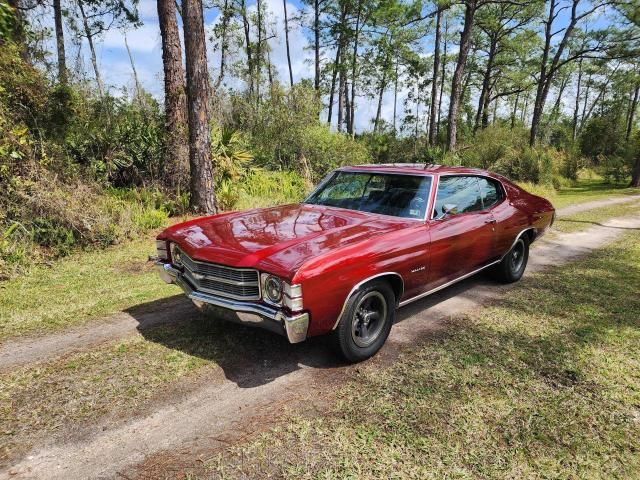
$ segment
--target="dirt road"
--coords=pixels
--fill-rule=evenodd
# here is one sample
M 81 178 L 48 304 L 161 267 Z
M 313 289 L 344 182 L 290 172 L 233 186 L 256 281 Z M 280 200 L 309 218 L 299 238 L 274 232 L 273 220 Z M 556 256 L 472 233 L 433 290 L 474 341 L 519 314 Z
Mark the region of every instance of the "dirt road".
M 140 463 L 163 452 L 184 452 L 186 456 L 202 447 L 214 447 L 241 438 L 256 418 L 275 415 L 287 404 L 294 405 L 296 401 L 322 398 L 327 388 L 342 380 L 351 367 L 337 364 L 332 352 L 319 340 L 288 346 L 277 352 L 263 352 L 252 367 L 229 373 L 222 384 L 209 385 L 203 378 L 200 386 L 176 403 L 162 405 L 147 414 L 117 425 L 99 422 L 79 441 L 41 445 L 8 470 L 0 473 L 0 478 L 113 478 L 119 473 L 127 475 Z M 71 350 L 85 348 L 131 334 L 140 328 L 140 318 L 147 323 L 142 329 L 163 322 L 188 321 L 194 313 L 186 301 L 176 298 L 166 302 L 160 312 L 150 312 L 130 318 L 125 314 L 114 317 L 108 322 L 65 333 L 42 338 L 8 343 L 0 350 L 0 368 L 47 359 Z M 447 318 L 500 299 L 511 287 L 495 284 L 481 274 L 400 310 L 387 345 L 372 362 L 389 362 L 402 345 L 415 343 L 421 336 L 440 327 Z M 578 233 L 558 234 L 534 244 L 527 273 L 551 266 L 562 265 L 610 242 L 627 230 L 640 230 L 640 215 L 611 220 Z M 571 207 L 558 214 L 575 213 L 575 208 Z M 597 206 L 611 204 L 610 200 L 601 202 Z

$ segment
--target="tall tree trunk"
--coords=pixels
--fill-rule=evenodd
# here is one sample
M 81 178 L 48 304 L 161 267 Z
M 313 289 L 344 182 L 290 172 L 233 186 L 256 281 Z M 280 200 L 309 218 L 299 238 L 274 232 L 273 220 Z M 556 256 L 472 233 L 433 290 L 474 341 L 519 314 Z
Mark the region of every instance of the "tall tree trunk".
M 445 19 L 444 30 L 443 49 L 442 70 L 440 86 L 439 98 L 438 105 L 438 114 L 436 130 L 436 135 L 439 136 L 440 130 L 441 120 L 442 106 L 442 102 L 444 91 L 444 86 L 446 82 L 447 49 L 448 25 L 447 17 Z
M 288 22 L 287 7 L 287 0 L 283 0 L 284 14 L 285 37 L 287 58 L 289 75 L 290 85 L 293 86 L 293 79 L 291 59 L 290 55 L 289 34 Z
M 492 125 L 495 125 L 496 121 L 497 123 L 498 114 L 499 98 L 495 98 L 494 103 L 493 113 L 492 118 Z M 487 111 L 488 109 L 488 104 L 487 106 Z
M 256 0 L 257 28 L 257 33 L 255 73 L 255 81 L 256 101 L 258 105 L 260 101 L 260 96 L 261 76 L 263 61 L 262 43 L 263 39 L 262 4 L 262 0 Z
M 625 140 L 628 142 L 631 136 L 632 131 L 634 123 L 635 114 L 640 94 L 640 83 L 638 83 L 634 89 L 633 98 L 631 103 L 627 120 L 626 130 L 625 135 Z
M 354 36 L 354 44 L 352 58 L 351 85 L 351 95 L 348 133 L 354 136 L 354 128 L 356 85 L 358 51 L 358 49 L 360 26 L 361 22 L 362 0 L 358 0 L 358 6 Z
M 344 94 L 346 87 L 346 80 L 344 72 L 341 64 L 339 70 L 339 76 L 338 107 L 337 124 L 337 128 L 338 132 L 342 132 L 343 124 L 344 120 L 343 116 L 344 110 Z
M 13 21 L 11 27 L 11 35 L 17 46 L 22 59 L 26 62 L 30 62 L 26 41 L 25 17 L 23 13 L 22 4 L 22 0 L 8 0 L 8 4 L 13 11 Z
M 90 29 L 88 21 L 84 8 L 82 0 L 78 0 L 79 9 L 81 13 L 85 35 L 87 39 L 90 49 L 91 59 L 98 88 L 99 94 L 102 98 L 104 95 L 104 87 L 98 66 L 96 53 L 93 41 L 93 34 Z
M 591 85 L 591 79 L 592 77 L 590 73 L 587 78 L 585 93 L 582 109 L 581 117 L 578 129 L 578 133 L 579 132 L 583 125 L 585 120 L 590 91 Z
M 483 101 L 481 121 L 481 125 L 484 130 L 488 127 L 489 114 L 489 110 L 490 104 L 492 100 L 491 97 L 491 92 L 492 90 L 490 86 L 486 94 Z M 497 98 L 496 103 L 497 105 Z
M 552 45 L 552 40 L 559 32 L 553 32 L 553 23 L 562 9 L 556 12 L 556 8 L 558 4 L 558 0 L 550 0 L 549 14 L 545 23 L 545 41 L 535 100 L 531 125 L 529 142 L 532 147 L 535 144 L 547 97 L 554 77 L 557 72 L 559 63 L 573 33 L 579 17 L 577 11 L 581 0 L 573 0 L 571 7 L 571 13 L 569 22 L 566 27 L 561 40 L 554 45 L 554 54 L 549 65 L 548 63 Z
M 447 147 L 450 152 L 456 149 L 458 112 L 460 104 L 462 89 L 462 84 L 467 58 L 471 44 L 471 36 L 477 5 L 477 0 L 467 0 L 466 2 L 464 26 L 461 35 L 460 48 L 456 68 L 453 76 L 448 117 Z
M 632 174 L 632 178 L 630 186 L 633 187 L 640 187 L 640 153 L 636 153 L 636 159 Z
M 253 55 L 250 36 L 250 25 L 245 0 L 241 0 L 240 7 L 241 5 L 241 11 L 245 41 L 245 49 L 247 60 L 247 65 L 249 80 L 248 82 L 249 86 L 249 96 L 252 97 L 254 92 L 254 68 Z
M 214 192 L 214 177 L 211 152 L 209 97 L 210 89 L 207 63 L 202 4 L 201 0 L 182 0 L 186 61 L 186 67 L 189 131 L 189 156 L 191 172 L 191 188 L 190 207 L 194 212 L 204 214 L 212 214 L 216 212 Z
M 578 74 L 576 90 L 576 94 L 574 108 L 572 126 L 572 139 L 575 140 L 577 135 L 578 119 L 579 113 L 580 101 L 582 78 L 583 73 L 582 70 L 582 60 L 580 60 L 578 66 Z
M 55 26 L 55 30 L 57 51 L 58 82 L 63 85 L 67 83 L 67 74 L 66 61 L 64 37 L 63 23 L 61 5 L 61 0 L 53 0 L 53 5 Z
M 569 75 L 565 75 L 562 79 L 554 105 L 551 111 L 551 117 L 554 122 L 559 114 L 563 96 L 565 90 L 569 79 Z
M 433 64 L 430 109 L 430 116 L 428 137 L 429 145 L 434 147 L 436 140 L 436 128 L 438 97 L 438 78 L 440 66 L 440 52 L 441 30 L 441 25 L 442 9 L 439 8 L 436 15 L 436 24 L 434 45 Z
M 229 5 L 229 0 L 224 0 L 221 23 L 221 29 L 220 62 L 219 73 L 215 83 L 214 88 L 217 91 L 220 87 L 224 78 L 226 66 L 226 60 L 228 48 L 228 28 L 231 15 L 231 9 Z
M 474 126 L 474 134 L 480 126 L 481 120 L 483 128 L 486 128 L 488 119 L 488 113 L 486 112 L 486 108 L 489 104 L 490 88 L 493 65 L 497 47 L 497 38 L 491 38 L 486 68 L 484 72 L 481 92 L 478 103 Z
M 518 92 L 515 99 L 511 117 L 511 127 L 512 131 L 515 128 L 516 118 L 519 100 L 520 92 Z
M 396 133 L 397 111 L 398 86 L 399 80 L 398 69 L 399 65 L 399 57 L 400 56 L 396 55 L 395 69 L 394 84 L 394 93 L 393 116 L 393 124 L 394 134 Z M 381 104 L 380 107 L 381 110 Z
M 346 130 L 350 135 L 352 131 L 351 104 L 349 94 L 349 85 L 346 79 L 346 72 L 345 75 L 344 95 L 345 111 L 345 118 Z
M 141 106 L 144 106 L 143 90 L 139 80 L 135 66 L 134 60 L 130 49 L 128 43 L 127 39 L 126 32 L 123 32 L 124 41 L 126 49 L 132 70 L 136 91 L 135 97 L 138 102 Z
M 381 118 L 381 112 L 384 92 L 386 88 L 387 79 L 386 78 L 386 68 L 383 74 L 381 81 L 379 91 L 376 115 L 374 122 L 374 127 L 373 129 L 376 134 L 379 130 L 379 126 Z
M 333 105 L 334 101 L 335 91 L 339 65 L 341 53 L 341 47 L 340 42 L 336 50 L 336 55 L 332 74 L 332 78 L 328 108 L 328 115 L 327 122 L 330 126 L 332 119 Z
M 269 85 L 270 90 L 270 94 L 273 95 L 273 66 L 270 60 L 270 48 L 267 41 L 265 35 L 265 49 L 267 53 L 267 69 Z
M 163 69 L 164 73 L 166 147 L 164 153 L 164 172 L 165 184 L 170 188 L 179 193 L 186 189 L 189 181 L 189 154 L 185 84 L 185 75 L 182 60 L 182 51 L 176 15 L 176 8 L 174 0 L 158 0 L 157 4 L 162 44 Z
M 321 73 L 320 64 L 320 0 L 314 0 L 314 24 L 313 28 L 314 34 L 314 58 L 315 62 L 314 85 L 315 90 L 319 93 L 320 89 L 320 77 Z

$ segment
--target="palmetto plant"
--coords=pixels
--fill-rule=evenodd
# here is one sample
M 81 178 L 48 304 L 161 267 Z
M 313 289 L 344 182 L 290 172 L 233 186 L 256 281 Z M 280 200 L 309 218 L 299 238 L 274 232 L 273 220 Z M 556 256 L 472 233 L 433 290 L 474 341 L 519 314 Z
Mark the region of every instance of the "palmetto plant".
M 218 205 L 223 211 L 232 208 L 237 201 L 240 193 L 238 186 L 240 179 L 245 175 L 249 162 L 253 161 L 253 156 L 245 147 L 241 132 L 231 128 L 214 126 L 211 130 L 211 138 L 212 160 L 215 169 L 216 195 Z

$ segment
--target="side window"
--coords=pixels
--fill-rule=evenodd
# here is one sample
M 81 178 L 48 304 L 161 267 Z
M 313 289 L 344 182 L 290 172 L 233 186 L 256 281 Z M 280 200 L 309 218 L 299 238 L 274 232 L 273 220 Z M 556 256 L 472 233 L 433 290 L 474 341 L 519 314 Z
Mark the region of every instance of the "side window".
M 500 186 L 496 181 L 482 177 L 479 177 L 478 180 L 483 202 L 483 208 L 489 208 L 498 203 L 503 197 L 502 190 Z
M 458 214 L 482 210 L 482 201 L 478 183 L 477 177 L 467 176 L 445 176 L 440 178 L 437 193 L 434 211 L 434 216 L 437 217 L 444 213 L 444 207 L 446 204 L 453 214 Z

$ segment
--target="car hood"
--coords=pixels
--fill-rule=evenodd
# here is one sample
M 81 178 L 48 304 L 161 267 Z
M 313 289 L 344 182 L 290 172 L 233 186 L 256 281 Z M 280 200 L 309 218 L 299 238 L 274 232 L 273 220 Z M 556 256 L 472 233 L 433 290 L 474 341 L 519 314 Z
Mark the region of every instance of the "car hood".
M 293 204 L 269 208 L 252 210 L 202 218 L 175 225 L 166 230 L 158 238 L 175 241 L 188 255 L 197 260 L 238 267 L 249 267 L 271 272 L 290 279 L 299 267 L 306 261 L 333 250 L 406 226 L 410 220 L 324 206 L 304 204 Z

